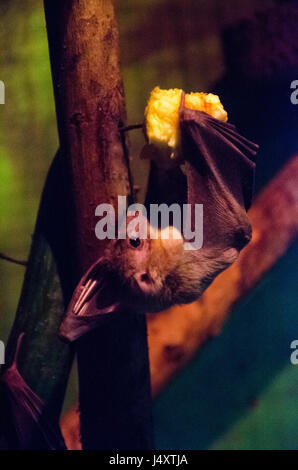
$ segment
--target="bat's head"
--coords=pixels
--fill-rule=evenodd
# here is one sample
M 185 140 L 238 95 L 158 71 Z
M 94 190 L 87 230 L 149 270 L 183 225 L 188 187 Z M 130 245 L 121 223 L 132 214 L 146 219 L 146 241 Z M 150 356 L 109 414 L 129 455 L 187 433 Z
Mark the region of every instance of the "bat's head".
M 225 246 L 219 247 L 206 247 L 205 249 L 189 251 L 185 246 L 185 241 L 179 230 L 173 227 L 168 227 L 162 230 L 153 228 L 147 223 L 147 237 L 129 232 L 126 237 L 112 241 L 104 256 L 95 263 L 83 277 L 75 290 L 67 311 L 66 317 L 60 329 L 60 334 L 71 341 L 78 339 L 81 335 L 95 327 L 106 314 L 120 313 L 126 311 L 141 313 L 155 313 L 166 309 L 176 304 L 184 304 L 196 300 L 204 291 L 216 276 L 236 260 L 239 250 Z
M 172 296 L 168 288 L 168 278 L 176 271 L 183 260 L 184 248 L 184 240 L 179 230 L 173 227 L 164 228 L 163 230 L 155 229 L 146 220 L 147 226 L 146 237 L 143 238 L 134 234 L 130 235 L 124 240 L 117 240 L 112 248 L 114 253 L 113 262 L 113 268 L 118 272 L 123 283 L 123 293 L 126 303 L 138 311 L 145 312 L 155 312 L 160 311 L 172 305 Z
M 128 235 L 126 239 L 116 241 L 107 257 L 112 260 L 112 267 L 120 276 L 122 287 L 122 298 L 126 304 L 138 312 L 151 313 L 162 311 L 176 304 L 183 304 L 191 302 L 199 298 L 216 276 L 222 271 L 228 267 L 237 259 L 240 249 L 227 245 L 207 246 L 203 249 L 191 250 L 185 248 L 187 244 L 180 231 L 172 226 L 162 229 L 155 229 L 146 221 L 146 237 L 142 238 L 135 234 Z
M 166 309 L 176 304 L 184 304 L 194 301 L 199 297 L 218 274 L 232 264 L 238 256 L 239 250 L 227 245 L 210 245 L 202 249 L 192 250 L 187 249 L 185 239 L 178 229 L 171 226 L 161 229 L 152 227 L 144 216 L 128 218 L 125 236 L 120 237 L 112 241 L 106 251 L 104 256 L 95 263 L 81 280 L 68 309 L 76 315 L 83 316 L 110 313 L 128 308 L 139 313 L 155 313 Z

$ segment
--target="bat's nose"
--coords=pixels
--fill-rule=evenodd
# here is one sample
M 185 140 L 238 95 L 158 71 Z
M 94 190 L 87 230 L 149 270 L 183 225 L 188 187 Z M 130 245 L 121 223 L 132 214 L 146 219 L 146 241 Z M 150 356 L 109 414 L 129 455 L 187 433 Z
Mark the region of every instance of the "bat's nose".
M 153 293 L 153 292 L 155 289 L 155 283 L 149 272 L 143 272 L 136 275 L 136 280 L 141 290 L 146 293 Z

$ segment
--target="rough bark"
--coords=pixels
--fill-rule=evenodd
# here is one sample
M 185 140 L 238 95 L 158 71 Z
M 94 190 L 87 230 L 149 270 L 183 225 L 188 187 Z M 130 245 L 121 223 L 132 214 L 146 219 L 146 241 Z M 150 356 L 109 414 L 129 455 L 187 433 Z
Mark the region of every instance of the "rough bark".
M 123 89 L 119 67 L 118 32 L 112 1 L 83 0 L 79 2 L 72 0 L 45 0 L 45 6 L 59 133 L 61 146 L 66 156 L 74 206 L 71 222 L 73 242 L 73 268 L 76 281 L 91 264 L 102 254 L 105 243 L 98 241 L 95 236 L 95 207 L 101 203 L 112 203 L 116 207 L 117 195 L 131 195 L 131 186 L 126 149 L 118 128 L 124 124 L 125 114 Z M 103 326 L 80 341 L 77 346 L 79 374 L 81 426 L 83 448 L 131 449 L 152 447 L 152 434 L 150 400 L 150 386 L 145 317 L 127 312 L 125 316 L 112 320 L 107 320 Z

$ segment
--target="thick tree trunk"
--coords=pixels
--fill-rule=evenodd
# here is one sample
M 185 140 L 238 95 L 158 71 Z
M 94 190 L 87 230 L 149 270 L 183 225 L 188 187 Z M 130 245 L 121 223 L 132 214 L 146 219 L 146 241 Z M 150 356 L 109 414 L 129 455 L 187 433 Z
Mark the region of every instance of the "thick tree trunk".
M 125 113 L 123 90 L 119 66 L 118 33 L 112 1 L 84 0 L 77 2 L 73 0 L 45 0 L 45 8 L 61 147 L 66 156 L 74 207 L 69 225 L 72 229 L 74 278 L 77 282 L 83 273 L 102 253 L 105 243 L 98 241 L 95 236 L 95 207 L 102 202 L 116 204 L 118 195 L 131 196 L 131 186 L 126 148 L 118 129 L 124 123 Z M 152 447 L 152 432 L 150 398 L 150 386 L 145 317 L 128 313 L 124 316 L 113 320 L 107 319 L 104 325 L 80 341 L 77 346 L 79 372 L 81 427 L 83 448 L 125 449 L 144 449 Z

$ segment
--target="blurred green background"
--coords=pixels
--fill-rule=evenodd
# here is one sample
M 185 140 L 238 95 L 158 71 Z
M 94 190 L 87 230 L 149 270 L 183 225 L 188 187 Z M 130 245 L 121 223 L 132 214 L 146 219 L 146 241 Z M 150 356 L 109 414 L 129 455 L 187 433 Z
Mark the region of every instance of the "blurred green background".
M 296 243 L 234 313 L 218 338 L 213 339 L 155 402 L 154 411 L 157 448 L 172 449 L 221 448 L 226 449 L 289 449 L 298 447 L 298 368 L 290 364 L 290 342 L 298 337 L 298 300 L 297 245 Z M 58 146 L 58 141 L 42 1 L 2 0 L 0 8 L 0 78 L 6 85 L 6 104 L 0 106 L 0 251 L 21 259 L 27 259 L 41 192 L 48 168 Z M 167 0 L 117 0 L 116 4 L 120 29 L 121 53 L 129 123 L 141 122 L 150 90 L 156 85 L 166 88 L 177 87 L 190 91 L 210 91 L 225 73 L 225 63 L 222 50 L 221 33 L 223 29 L 257 10 L 261 3 L 263 7 L 279 3 L 274 1 L 234 0 L 218 1 L 189 0 L 185 1 Z M 23 267 L 0 260 L 0 338 L 6 342 L 16 309 L 24 274 Z M 141 134 L 135 133 L 132 137 L 132 167 L 136 184 L 141 184 L 140 198 L 143 198 L 148 170 L 146 162 L 138 160 L 138 152 L 142 142 Z M 270 159 L 264 158 L 257 174 L 260 189 L 265 179 L 262 174 L 270 174 Z M 69 385 L 67 407 L 76 400 L 75 377 Z M 275 171 L 283 162 L 282 155 L 275 164 Z M 298 137 L 292 136 L 294 148 L 298 146 Z

